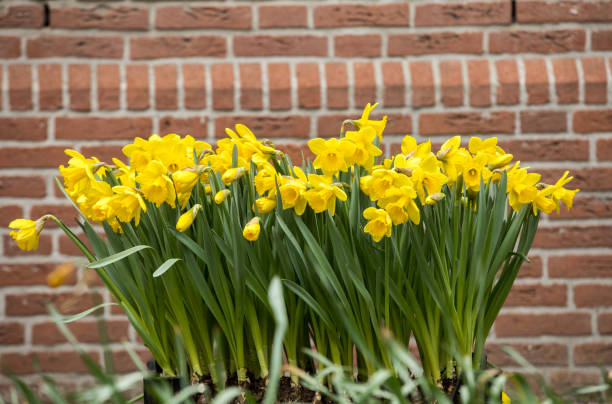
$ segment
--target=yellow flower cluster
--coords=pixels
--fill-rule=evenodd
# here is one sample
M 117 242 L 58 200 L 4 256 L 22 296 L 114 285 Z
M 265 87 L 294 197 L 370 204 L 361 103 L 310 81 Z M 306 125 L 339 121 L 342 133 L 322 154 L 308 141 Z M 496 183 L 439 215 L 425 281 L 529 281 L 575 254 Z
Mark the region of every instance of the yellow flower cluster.
M 357 129 L 344 133 L 344 123 L 339 138 L 313 139 L 307 143 L 315 157 L 310 173 L 289 165 L 283 170 L 279 169 L 282 153 L 268 140 L 259 141 L 245 125 L 237 124 L 235 130 L 225 129 L 228 137 L 218 141 L 214 151 L 209 143 L 173 134 L 163 136 L 153 135 L 147 139 L 137 138 L 122 151 L 129 158 L 130 166 L 115 158 L 112 165 L 101 162 L 95 157 L 88 158 L 73 150 L 65 150 L 70 159 L 67 166 L 59 166 L 66 192 L 89 220 L 109 223 L 116 232 L 121 232 L 120 222 L 139 224 L 141 214 L 153 205 L 160 207 L 163 203 L 184 212 L 175 227 L 184 232 L 191 226 L 202 205 L 196 204 L 186 209 L 193 189 L 201 183 L 209 200 L 220 206 L 231 197 L 230 184 L 244 177 L 253 183 L 257 196 L 250 204 L 255 217 L 266 214 L 277 208 L 277 192 L 283 209 L 292 209 L 301 216 L 309 206 L 315 213 L 329 212 L 333 217 L 338 201 L 347 201 L 347 192 L 358 197 L 359 191 L 368 196 L 373 205 L 364 209 L 363 215 L 368 221 L 364 229 L 376 242 L 391 235 L 392 227 L 410 221 L 418 225 L 423 208 L 444 199 L 443 188 L 464 187 L 469 196 L 478 193 L 482 184 L 500 180 L 503 171 L 507 172 L 507 192 L 510 206 L 517 211 L 527 204 L 532 204 L 533 213 L 558 211 L 560 201 L 570 208 L 576 191 L 563 188 L 572 178 L 566 173 L 553 185 L 540 184 L 540 174 L 529 172 L 517 162 L 511 165 L 513 156 L 498 146 L 496 138 L 481 139 L 475 136 L 470 139 L 467 148 L 462 147 L 459 135 L 448 139 L 434 155 L 430 140 L 419 144 L 412 136 L 405 136 L 401 144 L 401 152 L 390 158 L 383 158 L 379 146 L 386 123 L 386 116 L 379 120 L 370 120 L 370 114 L 377 104 L 368 104 L 359 120 L 348 121 Z M 28 219 L 20 219 L 10 223 L 11 233 L 22 249 L 35 250 L 42 225 Z M 259 236 L 259 218 L 245 227 L 244 237 L 252 241 Z M 355 190 L 339 179 L 343 175 L 359 175 L 359 190 Z M 219 174 L 225 188 L 212 190 L 210 178 L 215 173 Z

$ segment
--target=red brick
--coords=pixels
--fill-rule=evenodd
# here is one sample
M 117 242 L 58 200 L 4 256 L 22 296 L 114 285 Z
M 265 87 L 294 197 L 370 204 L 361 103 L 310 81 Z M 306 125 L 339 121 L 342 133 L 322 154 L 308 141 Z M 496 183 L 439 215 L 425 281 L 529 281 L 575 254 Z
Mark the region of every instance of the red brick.
M 53 271 L 58 264 L 57 263 L 43 262 L 37 263 L 0 263 L 0 286 L 19 286 L 42 285 L 48 284 L 46 280 L 49 273 Z M 73 273 L 66 281 L 66 285 L 74 285 L 76 281 L 76 273 Z
M 585 103 L 590 104 L 606 104 L 607 100 L 607 85 L 605 59 L 597 57 L 581 58 L 581 60 L 585 86 Z
M 10 27 L 15 28 L 39 28 L 43 26 L 44 20 L 44 12 L 42 4 L 27 4 L 22 5 L 10 5 L 0 8 L 0 28 L 6 28 Z
M 404 114 L 400 113 L 391 113 L 387 114 L 379 113 L 375 113 L 371 115 L 371 118 L 375 120 L 379 120 L 383 118 L 383 115 L 387 115 L 388 119 L 387 124 L 385 128 L 385 135 L 405 135 L 406 133 L 411 131 L 412 125 L 412 118 L 411 114 L 407 113 Z
M 147 137 L 152 131 L 152 118 L 144 117 L 131 118 L 127 117 L 92 117 L 88 116 L 78 117 L 64 117 L 60 116 L 55 118 L 55 138 L 60 139 L 131 139 L 138 136 L 143 136 Z
M 165 65 L 158 65 L 154 66 L 155 86 L 155 108 L 158 110 L 176 110 L 178 106 L 177 77 L 177 68 L 175 64 L 167 64 Z
M 410 68 L 412 96 L 412 106 L 415 107 L 431 106 L 435 104 L 435 91 L 433 73 L 431 62 L 427 61 L 415 61 L 410 63 Z
M 37 147 L 2 147 L 0 150 L 0 168 L 55 168 L 66 160 L 66 155 L 63 153 L 67 146 L 45 146 L 44 151 Z
M 127 352 L 122 350 L 123 351 L 112 351 L 112 357 L 114 368 L 115 373 L 125 373 L 138 371 L 138 369 L 134 362 L 132 358 Z M 148 350 L 138 349 L 134 351 L 143 363 L 147 361 L 152 358 L 152 354 Z
M 167 36 L 149 37 L 132 37 L 130 40 L 130 57 L 133 59 L 147 59 L 195 57 L 225 57 L 227 52 L 226 40 L 223 36 L 209 35 L 187 36 L 165 35 Z
M 548 285 L 537 283 L 531 283 L 529 284 L 515 284 L 512 288 L 505 303 L 504 307 L 522 307 L 545 306 L 567 306 L 567 286 L 563 284 L 552 284 Z
M 122 153 L 123 145 L 94 145 L 92 146 L 85 146 L 81 147 L 81 153 L 86 156 L 93 156 L 97 157 L 100 161 L 104 162 L 111 163 L 113 158 L 116 158 L 124 162 L 127 162 L 127 158 Z M 144 135 L 141 137 L 145 138 L 148 136 Z
M 447 107 L 459 106 L 463 105 L 463 99 L 464 95 L 463 90 L 463 76 L 461 62 L 462 61 L 446 60 L 439 63 L 439 68 L 441 91 L 441 100 L 443 105 Z
M 456 33 L 452 32 L 438 32 L 440 33 L 417 34 L 390 34 L 388 40 L 388 56 L 403 56 L 433 54 L 482 54 L 483 50 L 483 34 L 479 32 Z
M 5 311 L 7 316 L 26 316 L 44 314 L 48 314 L 47 304 L 53 304 L 58 311 L 63 314 L 74 314 L 79 313 L 100 303 L 102 299 L 100 295 L 92 293 L 74 294 L 76 293 L 23 293 L 19 294 L 9 294 L 5 295 L 6 303 Z
M 577 365 L 604 365 L 609 366 L 612 362 L 612 343 L 608 342 L 587 342 L 578 344 L 574 348 L 574 363 Z
M 588 141 L 576 139 L 574 140 L 548 139 L 519 139 L 515 140 L 501 141 L 498 143 L 505 150 L 513 155 L 515 160 L 519 160 L 523 163 L 542 161 L 588 161 L 589 157 L 589 148 Z
M 353 65 L 354 91 L 354 104 L 359 109 L 364 107 L 368 103 L 372 104 L 376 102 L 377 92 L 377 86 L 373 62 L 355 62 Z
M 57 110 L 62 108 L 62 67 L 58 64 L 42 64 L 38 66 L 38 85 L 39 107 L 42 110 Z
M 470 105 L 477 107 L 491 106 L 491 98 L 490 75 L 489 64 L 488 60 L 469 60 L 467 63 L 467 70 L 470 88 L 469 92 L 470 96 Z
M 607 110 L 579 110 L 574 112 L 573 119 L 573 130 L 577 133 L 612 132 L 612 109 Z
M 498 111 L 485 114 L 474 112 L 444 113 L 424 113 L 419 116 L 419 134 L 424 136 L 433 135 L 444 135 L 467 134 L 473 135 L 482 134 L 513 134 L 515 129 L 514 120 L 514 112 L 504 111 L 502 112 Z
M 517 337 L 551 335 L 561 336 L 582 335 L 587 335 L 591 334 L 591 316 L 589 313 L 567 312 L 562 313 L 530 314 L 517 313 L 515 314 L 500 314 L 495 321 L 495 331 L 496 337 Z
M 438 4 L 425 4 L 416 6 L 415 15 L 415 26 L 449 26 L 472 25 L 505 25 L 509 24 L 511 20 L 510 6 L 509 2 L 496 1 L 492 2 L 474 2 L 460 3 Z
M 515 350 L 522 356 L 528 359 L 529 363 L 533 365 L 564 366 L 568 366 L 568 346 L 564 343 L 533 342 L 535 343 L 516 343 L 510 344 L 490 343 L 485 346 L 488 361 L 500 367 L 517 366 L 517 364 L 509 355 L 502 351 L 502 346 L 508 345 Z
M 310 150 L 307 144 L 276 144 L 276 149 L 280 150 L 287 154 L 291 160 L 295 165 L 300 165 L 307 160 L 312 161 L 315 156 Z
M 308 138 L 310 131 L 310 117 L 301 115 L 276 115 L 272 116 L 252 115 L 241 115 L 235 116 L 230 115 L 226 116 L 218 116 L 215 120 L 215 137 L 220 138 L 225 137 L 225 128 L 233 127 L 237 123 L 242 123 L 249 127 L 255 135 L 261 138 Z
M 68 7 L 51 5 L 50 24 L 51 28 L 82 29 L 121 30 L 147 30 L 149 26 L 149 13 L 147 8 L 119 5 L 116 6 L 107 4 L 103 7 L 86 8 L 84 7 Z
M 549 377 L 550 383 L 553 388 L 565 397 L 572 392 L 573 389 L 600 384 L 601 380 L 601 375 L 599 371 L 579 370 L 572 370 L 561 369 L 557 370 L 550 370 Z M 582 398 L 586 398 L 583 395 Z
M 21 54 L 21 44 L 20 46 L 21 41 L 19 37 L 13 36 L 0 36 L 0 59 L 10 59 L 19 57 Z
M 166 116 L 159 119 L 159 131 L 160 135 L 164 135 L 170 133 L 180 134 L 181 136 L 190 135 L 195 138 L 202 139 L 207 137 L 207 125 L 206 118 L 197 116 L 188 118 L 175 118 L 171 116 Z
M 20 64 L 18 65 L 9 65 L 8 68 L 9 90 L 9 102 L 12 110 L 31 110 L 33 105 L 32 100 L 32 93 L 31 84 L 32 78 L 31 65 Z
M 575 59 L 571 59 L 553 59 L 552 62 L 557 100 L 558 104 L 564 104 L 577 103 L 579 91 L 578 86 L 578 76 Z
M 517 64 L 515 60 L 497 60 L 495 63 L 498 85 L 496 103 L 502 105 L 511 105 L 518 104 L 520 100 L 520 92 L 519 81 Z
M 23 324 L 16 322 L 12 322 L 0 321 L 0 345 L 7 345 L 24 344 L 24 328 Z
M 7 205 L 5 206 L 0 206 L 0 227 L 7 227 L 12 220 L 23 217 L 23 210 L 21 206 L 13 205 Z M 0 285 L 2 284 L 0 280 Z
M 568 211 L 564 208 L 560 209 L 560 213 L 549 215 L 549 220 L 564 219 L 599 218 L 612 217 L 612 199 L 604 196 L 581 196 L 579 193 L 574 199 L 573 207 Z
M 45 140 L 47 137 L 47 118 L 29 117 L 0 117 L 0 139 L 4 140 L 21 141 L 30 141 Z
M 612 167 L 599 167 L 595 168 L 589 167 L 578 169 L 573 169 L 569 172 L 574 178 L 571 183 L 565 186 L 572 189 L 578 188 L 584 191 L 607 191 L 612 189 Z M 542 182 L 546 183 L 553 184 L 559 179 L 567 168 L 544 168 L 537 170 L 542 176 Z
M 113 58 L 118 59 L 123 57 L 123 37 L 119 36 L 79 36 L 57 35 L 41 35 L 41 36 L 27 39 L 26 48 L 26 53 L 28 57 L 33 58 L 75 57 L 96 58 Z
M 574 30 L 565 29 L 567 30 L 511 30 L 499 32 L 493 32 L 489 34 L 489 51 L 494 54 L 499 53 L 540 53 L 545 54 L 562 53 L 576 51 L 584 51 L 586 38 L 584 29 Z
M 261 65 L 258 63 L 239 64 L 240 82 L 240 104 L 242 109 L 253 110 L 261 110 L 263 106 L 262 79 L 262 74 Z
M 128 110 L 142 110 L 150 108 L 149 83 L 149 69 L 147 65 L 127 64 L 126 69 L 127 94 L 126 96 Z
M 347 34 L 345 35 L 338 35 L 334 37 L 334 55 L 337 57 L 368 57 L 366 58 L 380 57 L 382 52 L 382 37 L 378 34 L 371 34 L 357 35 Z
M 567 131 L 567 115 L 565 111 L 541 110 L 529 110 L 520 112 L 521 128 L 521 133 L 562 133 Z
M 258 9 L 259 28 L 294 28 L 307 27 L 307 10 L 306 6 L 300 5 L 261 5 Z
M 128 340 L 128 335 L 129 323 L 124 320 L 104 320 L 104 324 L 106 329 L 108 339 L 106 340 L 100 335 L 99 324 L 95 321 L 81 321 L 67 324 L 68 329 L 75 337 L 79 343 L 92 343 L 94 344 L 108 342 L 119 342 L 123 340 Z M 52 345 L 66 343 L 66 339 L 54 322 L 45 322 L 32 325 L 32 343 L 36 345 Z M 102 313 L 101 309 L 95 313 Z
M 296 71 L 298 90 L 298 106 L 301 108 L 319 108 L 321 104 L 321 93 L 319 69 L 319 65 L 316 63 L 298 63 L 296 66 Z
M 88 372 L 88 368 L 83 362 L 77 352 L 73 350 L 65 351 L 44 351 L 24 353 L 2 353 L 0 357 L 2 369 L 9 371 L 17 375 L 35 374 L 40 372 L 65 373 L 79 373 L 84 374 Z M 97 360 L 98 354 L 94 352 L 88 352 Z
M 328 51 L 327 38 L 323 36 L 313 35 L 236 35 L 233 40 L 233 49 L 236 56 L 258 57 L 269 56 L 297 56 L 301 57 L 310 56 L 328 56 Z
M 383 105 L 386 107 L 400 107 L 405 105 L 405 83 L 402 62 L 384 62 L 381 66 L 383 81 Z
M 196 29 L 229 29 L 238 30 L 251 29 L 251 6 L 198 6 L 194 5 L 184 6 L 179 6 L 170 5 L 156 8 L 155 24 L 157 29 L 169 29 L 173 30 Z
M 598 325 L 598 329 L 600 334 L 605 334 L 609 335 L 612 334 L 612 313 L 608 312 L 606 313 L 600 313 L 597 318 Z
M 317 136 L 322 137 L 334 137 L 339 135 L 341 126 L 344 120 L 350 117 L 345 114 L 336 114 L 332 115 L 327 115 L 319 116 L 317 120 Z M 385 129 L 385 135 L 396 135 L 405 134 L 412 126 L 411 116 L 408 114 L 401 114 L 393 113 L 391 114 L 386 114 L 388 118 L 387 125 Z M 382 114 L 371 114 L 371 119 L 377 120 L 382 118 Z
M 44 178 L 40 176 L 0 176 L 0 196 L 5 197 L 16 197 L 37 198 L 41 198 L 46 195 L 45 182 Z
M 269 106 L 270 110 L 286 110 L 291 109 L 291 77 L 289 64 L 283 63 L 270 63 L 267 70 L 268 78 Z
M 72 204 L 65 204 L 61 205 L 55 204 L 43 204 L 32 206 L 30 213 L 31 218 L 35 219 L 47 214 L 52 214 L 68 226 L 76 226 L 75 218 L 78 217 L 78 213 Z M 44 228 L 53 227 L 58 227 L 54 220 L 48 220 Z M 70 158 L 64 155 L 62 163 L 64 163 Z M 85 153 L 86 157 L 92 154 Z M 110 161 L 110 159 L 106 161 Z
M 120 106 L 120 80 L 119 65 L 113 64 L 101 64 L 97 66 L 97 82 L 98 104 L 99 109 L 104 110 L 117 110 Z
M 216 64 L 211 67 L 212 84 L 213 88 L 212 94 L 213 100 L 213 108 L 216 110 L 230 110 L 234 109 L 234 78 L 233 65 L 230 63 L 226 63 L 222 64 Z
M 348 77 L 346 64 L 342 62 L 330 62 L 325 64 L 325 69 L 327 93 L 327 109 L 344 109 L 348 108 Z
M 337 4 L 333 5 L 329 4 L 317 6 L 314 11 L 314 19 L 315 27 L 320 28 L 352 27 L 357 26 L 369 26 L 374 27 L 379 26 L 407 26 L 410 24 L 409 17 L 409 4 L 404 4 L 369 5 L 351 4 Z
M 598 30 L 592 31 L 591 38 L 591 49 L 595 51 L 600 50 L 612 50 L 612 30 Z
M 608 278 L 612 277 L 612 256 L 606 255 L 568 255 L 564 256 L 555 256 L 549 257 L 548 270 L 550 277 L 559 278 Z
M 527 104 L 545 104 L 549 102 L 549 85 L 545 59 L 528 59 L 524 60 L 525 72 L 525 82 L 527 93 Z
M 595 1 L 591 2 L 571 1 L 549 1 L 519 0 L 516 4 L 516 15 L 518 23 L 548 23 L 571 22 L 599 22 L 612 21 L 612 4 L 607 1 Z
M 72 64 L 68 66 L 69 90 L 70 107 L 72 110 L 83 111 L 87 111 L 91 109 L 91 105 L 90 101 L 91 95 L 91 69 L 89 65 L 82 65 L 84 64 L 74 65 Z
M 36 251 L 23 251 L 19 248 L 17 244 L 8 234 L 3 237 L 4 255 L 8 257 L 22 256 L 43 255 L 47 255 L 51 254 L 52 249 L 51 242 L 51 236 L 47 234 L 42 234 L 39 239 L 39 243 L 38 247 Z M 29 183 L 24 186 L 31 186 Z
M 574 301 L 577 307 L 589 307 L 612 306 L 612 285 L 590 284 L 579 284 L 574 286 Z
M 542 269 L 542 258 L 538 256 L 529 256 L 530 262 L 525 262 L 522 264 L 518 273 L 518 278 L 541 278 L 543 270 Z
M 589 247 L 608 247 L 612 246 L 612 238 L 608 235 L 612 234 L 612 226 L 598 225 L 600 226 L 571 226 L 549 227 L 540 227 L 535 237 L 533 246 L 543 248 L 566 248 Z
M 596 144 L 597 158 L 600 161 L 612 161 L 612 139 L 598 139 Z
M 198 110 L 206 108 L 206 96 L 205 73 L 204 65 L 192 64 L 186 64 L 182 66 L 184 94 L 184 106 L 188 109 L 196 109 Z

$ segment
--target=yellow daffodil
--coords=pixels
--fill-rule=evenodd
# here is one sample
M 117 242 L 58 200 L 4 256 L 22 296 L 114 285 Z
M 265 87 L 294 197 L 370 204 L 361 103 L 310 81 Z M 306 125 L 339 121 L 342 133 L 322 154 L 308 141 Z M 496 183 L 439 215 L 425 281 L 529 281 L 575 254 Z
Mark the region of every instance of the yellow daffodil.
M 317 213 L 321 213 L 327 209 L 333 217 L 335 213 L 336 203 L 336 199 L 340 199 L 342 201 L 346 201 L 347 197 L 346 193 L 336 185 L 332 184 L 332 179 L 328 176 L 312 174 L 308 174 L 308 181 L 311 187 L 304 193 L 304 197 L 307 201 L 309 206 Z
M 195 205 L 180 216 L 178 220 L 176 225 L 176 229 L 181 232 L 185 232 L 192 224 L 199 211 L 203 207 L 199 204 L 195 204 Z
M 235 168 L 231 168 L 224 172 L 222 176 L 222 180 L 226 186 L 243 177 L 248 171 L 246 167 L 237 167 Z
M 451 184 L 457 181 L 458 174 L 462 171 L 462 167 L 468 154 L 467 150 L 460 147 L 461 143 L 461 136 L 455 136 L 448 140 L 441 146 L 440 150 L 436 155 L 437 159 L 442 163 L 442 170 L 448 178 L 448 183 Z
M 491 176 L 491 172 L 486 166 L 486 159 L 481 155 L 474 157 L 467 155 L 464 161 L 462 173 L 464 182 L 467 189 L 474 192 L 479 192 L 481 179 L 486 184 Z
M 86 158 L 80 153 L 74 150 L 66 149 L 65 153 L 71 157 L 67 167 L 60 165 L 59 170 L 63 178 L 66 191 L 75 199 L 82 193 L 88 189 L 91 182 L 95 180 L 94 175 L 95 172 L 103 173 L 104 168 L 99 165 L 99 161 L 96 157 Z
M 46 279 L 49 287 L 55 288 L 60 286 L 66 283 L 69 277 L 73 274 L 77 267 L 73 262 L 69 261 L 61 264 L 56 267 L 48 274 Z
M 379 242 L 384 236 L 389 237 L 391 236 L 392 226 L 392 221 L 389 215 L 385 210 L 372 207 L 370 207 L 364 210 L 363 215 L 365 219 L 369 220 L 364 229 L 366 233 L 370 234 L 375 242 Z
M 425 204 L 430 205 L 434 205 L 438 202 L 439 202 L 445 198 L 445 194 L 443 193 L 435 193 L 428 196 L 427 197 L 425 201 Z
M 352 142 L 345 140 L 340 140 L 333 138 L 326 140 L 319 138 L 309 140 L 308 145 L 311 151 L 317 156 L 313 162 L 313 166 L 318 169 L 322 169 L 325 174 L 329 175 L 333 175 L 340 171 L 347 171 L 348 165 L 347 161 L 348 157 L 354 154 L 355 150 L 355 146 Z
M 414 157 L 423 159 L 431 154 L 431 141 L 429 140 L 420 144 L 418 144 L 415 138 L 411 136 L 407 135 L 402 139 L 401 148 L 402 153 L 409 158 Z
M 230 193 L 231 192 L 227 189 L 225 189 L 223 190 L 219 191 L 215 194 L 214 199 L 215 203 L 219 205 L 229 197 Z
M 14 230 L 9 232 L 9 235 L 17 242 L 19 249 L 26 251 L 36 250 L 38 246 L 40 234 L 47 220 L 54 217 L 50 215 L 46 215 L 35 221 L 28 219 L 16 219 L 10 222 L 8 228 Z
M 127 223 L 134 219 L 136 227 L 139 224 L 141 211 L 146 212 L 146 205 L 139 191 L 134 188 L 125 186 L 114 186 L 112 189 L 115 195 L 111 202 L 112 209 L 113 213 L 119 221 Z
M 144 170 L 137 175 L 136 179 L 145 198 L 158 206 L 165 202 L 173 207 L 175 206 L 176 194 L 173 182 L 167 174 L 167 169 L 162 163 L 156 160 L 151 160 Z
M 276 197 L 274 193 L 271 193 L 273 194 L 267 196 L 258 198 L 255 202 L 255 204 L 257 208 L 257 212 L 260 214 L 265 214 L 271 212 L 276 206 Z
M 511 400 L 509 396 L 503 391 L 502 392 L 502 404 L 511 404 Z
M 376 132 L 374 128 L 370 127 L 365 127 L 357 131 L 350 131 L 346 133 L 345 138 L 353 143 L 355 146 L 354 152 L 346 158 L 347 163 L 351 165 L 353 164 L 357 164 L 369 170 L 373 167 L 375 157 L 381 155 L 382 151 L 372 143 L 376 136 Z
M 256 216 L 248 222 L 245 226 L 243 230 L 243 237 L 250 241 L 255 241 L 258 239 L 260 232 L 260 219 Z
M 368 103 L 365 108 L 360 119 L 353 121 L 353 124 L 359 129 L 367 127 L 372 127 L 376 132 L 379 142 L 382 142 L 382 135 L 384 131 L 386 124 L 387 120 L 387 116 L 385 115 L 382 120 L 377 121 L 373 120 L 370 120 L 369 116 L 371 112 L 379 103 L 372 104 Z
M 257 193 L 261 195 L 276 187 L 276 181 L 280 179 L 275 169 L 270 163 L 265 163 L 258 169 L 257 173 L 254 178 L 254 182 Z
M 553 185 L 552 199 L 555 204 L 556 210 L 559 214 L 559 201 L 565 205 L 567 210 L 571 208 L 573 204 L 573 199 L 576 193 L 580 191 L 579 189 L 571 190 L 565 189 L 564 185 L 571 181 L 573 177 L 568 177 L 569 171 L 565 171 L 561 178 Z

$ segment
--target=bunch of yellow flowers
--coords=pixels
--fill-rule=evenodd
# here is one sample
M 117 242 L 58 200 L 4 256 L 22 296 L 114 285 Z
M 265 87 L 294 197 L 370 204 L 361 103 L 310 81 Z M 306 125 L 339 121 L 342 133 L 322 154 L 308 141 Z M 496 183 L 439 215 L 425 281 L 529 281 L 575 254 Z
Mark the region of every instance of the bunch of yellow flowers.
M 163 136 L 153 135 L 147 139 L 138 138 L 122 149 L 130 165 L 114 158 L 110 165 L 92 157 L 88 158 L 73 150 L 65 150 L 70 158 L 66 166 L 59 167 L 66 192 L 88 220 L 108 223 L 117 233 L 122 231 L 120 222 L 133 222 L 137 226 L 143 213 L 154 204 L 158 208 L 163 204 L 184 211 L 175 228 L 183 232 L 189 228 L 200 209 L 200 205 L 188 206 L 192 191 L 199 182 L 203 185 L 207 197 L 220 206 L 230 195 L 229 185 L 245 177 L 254 185 L 257 196 L 249 203 L 255 217 L 273 211 L 280 199 L 283 209 L 293 209 L 297 215 L 302 215 L 308 206 L 316 213 L 328 212 L 334 216 L 338 201 L 347 201 L 347 193 L 363 192 L 374 205 L 363 210 L 363 217 L 369 221 L 363 229 L 377 242 L 391 234 L 392 226 L 411 221 L 418 225 L 423 207 L 434 204 L 444 197 L 443 188 L 465 187 L 469 195 L 478 193 L 481 185 L 500 180 L 503 171 L 507 174 L 507 193 L 510 206 L 517 212 L 526 204 L 533 205 L 533 213 L 558 211 L 560 201 L 570 208 L 576 191 L 563 188 L 572 179 L 567 172 L 553 185 L 541 184 L 539 174 L 530 172 L 518 162 L 511 164 L 513 156 L 499 146 L 495 137 L 483 140 L 477 137 L 470 138 L 467 148 L 461 147 L 461 138 L 456 136 L 446 141 L 436 153 L 432 153 L 430 140 L 419 144 L 412 136 L 405 136 L 401 144 L 401 152 L 390 158 L 383 158 L 379 146 L 386 123 L 386 116 L 381 120 L 371 120 L 368 115 L 377 104 L 368 104 L 360 119 L 352 121 L 356 130 L 341 133 L 339 138 L 314 138 L 307 145 L 316 157 L 308 170 L 293 165 L 284 174 L 277 164 L 284 156 L 269 140 L 259 140 L 245 125 L 237 124 L 235 130 L 225 129 L 228 137 L 218 141 L 215 149 L 208 143 L 175 134 Z M 47 216 L 36 221 L 21 218 L 10 223 L 11 235 L 23 250 L 36 249 Z M 359 190 L 353 189 L 345 182 L 340 181 L 340 173 L 352 173 L 360 169 Z M 249 221 L 244 234 L 252 242 L 259 236 L 259 220 Z M 226 188 L 211 194 L 210 176 L 218 171 Z

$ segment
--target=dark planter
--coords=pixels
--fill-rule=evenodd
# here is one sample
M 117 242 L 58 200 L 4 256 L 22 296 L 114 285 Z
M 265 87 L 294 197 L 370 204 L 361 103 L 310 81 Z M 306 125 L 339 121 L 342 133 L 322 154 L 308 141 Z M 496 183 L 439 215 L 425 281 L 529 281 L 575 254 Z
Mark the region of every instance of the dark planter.
M 144 404 L 163 404 L 156 399 L 153 394 L 152 386 L 168 386 L 174 394 L 178 393 L 183 388 L 187 385 L 187 379 L 183 377 L 174 377 L 152 376 L 154 377 L 143 378 L 143 384 Z M 157 375 L 160 375 L 162 371 L 161 369 L 154 360 L 149 360 L 147 363 L 147 369 Z
M 461 379 L 459 379 L 453 390 L 450 398 L 453 403 L 460 403 L 460 398 L 459 391 L 462 385 Z M 501 402 L 502 398 L 502 394 L 500 392 L 500 396 L 492 400 L 490 396 L 485 392 L 484 395 L 484 402 L 487 403 L 496 402 Z M 480 368 L 484 370 L 489 368 L 487 360 L 487 356 L 484 352 Z M 489 383 L 487 383 L 487 388 L 490 388 Z

